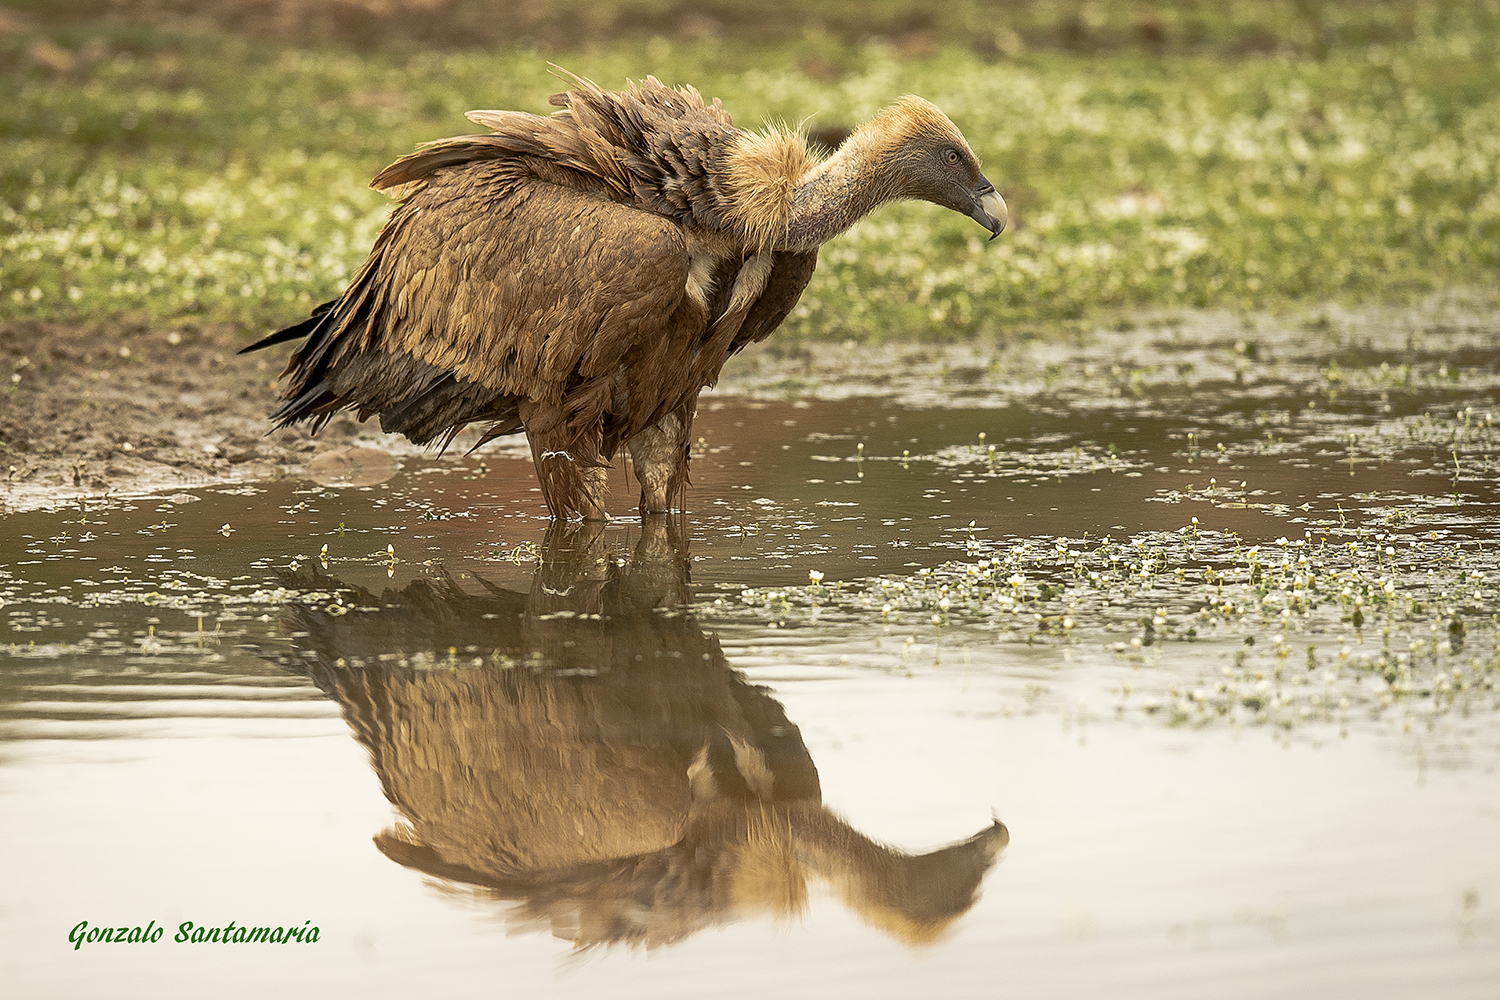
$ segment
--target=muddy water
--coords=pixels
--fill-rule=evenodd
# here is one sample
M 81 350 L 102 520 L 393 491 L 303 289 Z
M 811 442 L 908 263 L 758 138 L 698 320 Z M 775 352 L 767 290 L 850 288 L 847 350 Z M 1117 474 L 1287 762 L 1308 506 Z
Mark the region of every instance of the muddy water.
M 17 995 L 249 995 L 484 990 L 506 996 L 814 995 L 849 987 L 863 995 L 1489 996 L 1500 970 L 1500 671 L 1495 628 L 1500 465 L 1492 444 L 1495 355 L 1447 341 L 1404 353 L 1404 381 L 1377 350 L 1330 381 L 1326 356 L 1305 365 L 1263 338 L 1199 352 L 1195 376 L 1169 345 L 1157 359 L 1176 384 L 1113 374 L 1018 390 L 985 386 L 996 365 L 916 374 L 893 396 L 780 399 L 785 374 L 766 361 L 765 392 L 709 399 L 699 419 L 691 509 L 681 521 L 640 523 L 620 474 L 614 524 L 549 532 L 525 459 L 512 452 L 416 461 L 354 451 L 302 478 L 83 502 L 8 516 L 0 549 L 0 776 L 4 978 Z M 297 930 L 284 945 L 175 942 L 181 926 L 223 926 Z M 167 928 L 158 943 L 69 943 L 79 923 Z M 918 405 L 909 387 L 946 385 L 949 406 Z

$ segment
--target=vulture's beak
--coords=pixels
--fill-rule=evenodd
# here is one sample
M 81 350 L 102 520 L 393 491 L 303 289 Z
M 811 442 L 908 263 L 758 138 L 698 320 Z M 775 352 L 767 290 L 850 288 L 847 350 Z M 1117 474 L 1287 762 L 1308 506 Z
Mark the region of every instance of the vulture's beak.
M 991 239 L 998 237 L 1005 228 L 1008 218 L 1008 210 L 1005 202 L 988 179 L 981 175 L 978 186 L 974 194 L 974 206 L 970 214 L 973 219 L 992 233 Z

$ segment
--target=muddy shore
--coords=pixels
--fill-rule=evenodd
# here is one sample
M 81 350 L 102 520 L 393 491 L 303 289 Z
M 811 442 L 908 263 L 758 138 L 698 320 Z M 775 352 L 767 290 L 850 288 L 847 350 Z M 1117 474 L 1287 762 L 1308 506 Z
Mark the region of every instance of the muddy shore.
M 918 407 L 1025 405 L 1068 412 L 1102 406 L 1127 412 L 1193 409 L 1306 412 L 1336 402 L 1342 410 L 1374 404 L 1387 411 L 1397 397 L 1416 392 L 1409 405 L 1419 408 L 1432 392 L 1483 407 L 1492 405 L 1496 304 L 1491 296 L 1448 292 L 1411 307 L 1329 308 L 1297 314 L 1248 316 L 1222 312 L 1139 315 L 1042 339 L 870 345 L 770 339 L 730 361 L 716 390 L 719 394 L 781 399 L 877 396 Z M 331 480 L 353 447 L 403 460 L 433 453 L 343 413 L 313 437 L 300 427 L 271 431 L 266 417 L 278 400 L 276 381 L 290 351 L 288 344 L 247 356 L 236 353 L 253 335 L 229 325 L 114 323 L 78 327 L 27 321 L 0 322 L 0 514 L 88 497 L 300 476 Z M 526 449 L 519 435 L 486 445 L 486 452 Z M 479 437 L 474 428 L 457 437 L 448 453 L 460 455 Z
M 81 326 L 25 321 L 0 322 L 0 514 L 90 497 L 299 476 L 323 479 L 351 448 L 374 449 L 400 460 L 434 453 L 379 429 L 378 419 L 357 423 L 351 414 L 338 415 L 314 437 L 300 426 L 272 431 L 266 417 L 278 402 L 277 378 L 292 347 L 285 345 L 247 356 L 236 353 L 254 338 L 229 325 L 156 325 L 120 323 Z M 825 394 L 886 395 L 901 389 L 892 383 L 894 371 L 923 384 L 940 384 L 944 373 L 986 365 L 1000 348 L 977 343 L 951 346 L 893 345 L 875 349 L 848 344 L 819 344 L 787 351 L 784 345 L 758 345 L 732 361 L 719 386 L 723 393 L 779 397 Z M 457 437 L 447 453 L 461 456 L 478 438 L 472 428 Z M 485 450 L 526 449 L 519 435 L 488 444 Z
M 338 420 L 315 439 L 298 429 L 267 433 L 266 415 L 275 401 L 274 381 L 281 358 L 236 355 L 243 338 L 233 329 L 212 326 L 159 329 L 138 325 L 106 329 L 14 321 L 0 326 L 0 466 L 6 477 L 0 508 L 10 512 L 83 495 L 146 491 L 216 482 L 276 478 L 298 471 L 321 451 L 347 446 L 358 431 L 352 421 Z

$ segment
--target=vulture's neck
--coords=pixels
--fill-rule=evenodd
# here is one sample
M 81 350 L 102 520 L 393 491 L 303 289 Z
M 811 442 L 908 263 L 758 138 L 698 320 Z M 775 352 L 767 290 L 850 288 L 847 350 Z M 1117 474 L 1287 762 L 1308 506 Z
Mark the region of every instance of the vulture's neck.
M 832 156 L 807 171 L 792 192 L 790 212 L 777 249 L 798 250 L 815 249 L 845 231 L 871 211 L 895 197 L 890 183 L 886 145 L 869 129 L 862 129 L 846 140 Z

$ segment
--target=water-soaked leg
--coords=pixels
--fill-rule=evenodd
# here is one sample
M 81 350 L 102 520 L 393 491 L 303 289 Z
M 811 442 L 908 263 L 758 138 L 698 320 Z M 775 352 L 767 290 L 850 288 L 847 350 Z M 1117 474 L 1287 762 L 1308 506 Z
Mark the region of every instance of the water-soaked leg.
M 546 420 L 547 414 L 538 414 L 532 421 L 523 406 L 521 417 L 526 423 L 528 437 L 540 486 L 552 516 L 560 520 L 576 516 L 588 520 L 608 520 L 604 502 L 608 492 L 609 467 L 599 456 L 603 432 L 598 428 L 570 438 L 559 432 L 556 422 Z
M 654 426 L 631 438 L 628 445 L 636 476 L 641 488 L 640 510 L 643 515 L 669 512 L 675 503 L 680 505 L 688 480 L 689 438 L 695 401 L 665 416 Z
M 610 470 L 608 465 L 600 466 L 583 466 L 578 469 L 578 474 L 583 487 L 583 494 L 586 498 L 587 508 L 579 507 L 579 513 L 585 520 L 596 521 L 608 520 L 609 516 L 606 511 L 605 504 L 609 491 L 608 485 Z

